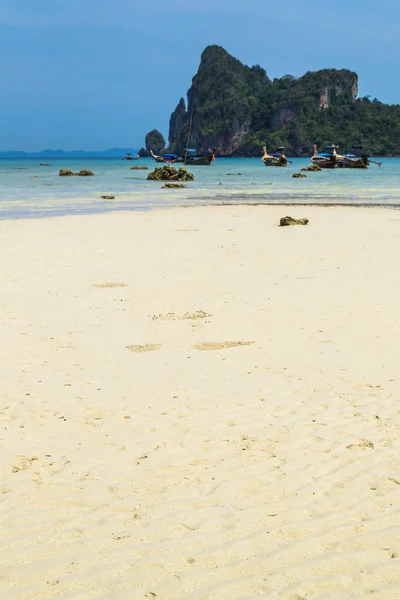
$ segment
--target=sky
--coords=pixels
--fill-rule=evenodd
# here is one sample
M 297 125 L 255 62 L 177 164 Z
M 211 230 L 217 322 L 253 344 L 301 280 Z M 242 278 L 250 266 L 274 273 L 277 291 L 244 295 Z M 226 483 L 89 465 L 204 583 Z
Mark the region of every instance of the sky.
M 51 148 L 99 150 L 117 146 L 137 148 L 144 145 L 145 133 L 156 127 L 167 137 L 169 117 L 181 97 L 185 97 L 199 63 L 201 53 L 207 45 L 218 44 L 247 65 L 262 64 L 270 78 L 290 73 L 298 77 L 310 70 L 325 68 L 347 68 L 359 73 L 359 96 L 369 95 L 387 103 L 400 103 L 400 34 L 400 0 L 352 0 L 346 3 L 304 0 L 204 0 L 192 2 L 188 0 L 0 0 L 0 67 L 2 90 L 0 96 L 0 151 L 15 150 L 35 151 Z

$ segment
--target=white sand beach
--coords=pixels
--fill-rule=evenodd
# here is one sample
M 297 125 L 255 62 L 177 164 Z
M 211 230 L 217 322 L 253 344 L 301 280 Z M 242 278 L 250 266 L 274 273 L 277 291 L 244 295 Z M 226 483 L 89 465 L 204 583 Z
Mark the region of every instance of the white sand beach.
M 400 592 L 400 211 L 380 209 L 258 206 L 224 206 L 0 222 L 1 308 L 0 416 L 1 513 L 0 596 L 6 600 L 246 600 L 265 596 L 268 600 L 399 600 Z M 280 216 L 309 217 L 309 226 L 278 228 Z

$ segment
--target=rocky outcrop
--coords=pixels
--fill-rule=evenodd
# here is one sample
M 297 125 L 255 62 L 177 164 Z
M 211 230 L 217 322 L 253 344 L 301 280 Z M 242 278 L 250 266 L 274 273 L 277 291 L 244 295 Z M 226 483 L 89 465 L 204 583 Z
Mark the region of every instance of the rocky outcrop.
M 287 216 L 280 219 L 280 226 L 302 225 L 306 225 L 310 222 L 308 218 L 304 218 L 296 219 L 289 216 Z
M 355 73 L 355 77 L 353 82 L 351 91 L 353 100 L 356 100 L 358 95 L 358 77 Z
M 307 176 L 305 174 L 301 173 L 294 173 L 292 176 L 292 178 L 306 178 Z
M 150 157 L 150 153 L 144 148 L 143 147 L 139 150 L 138 154 L 140 158 L 146 158 Z
M 165 148 L 165 140 L 162 134 L 158 130 L 154 129 L 147 134 L 145 139 L 146 149 L 148 153 L 152 151 L 156 154 L 160 154 Z
M 88 170 L 82 170 L 77 173 L 74 175 L 81 176 L 92 176 L 95 174 L 92 171 Z
M 333 98 L 344 93 L 350 93 L 352 100 L 356 100 L 358 92 L 358 77 L 354 72 L 350 76 L 350 80 L 345 82 L 345 83 L 339 80 L 338 81 L 334 81 L 328 84 L 322 89 L 319 102 L 319 106 L 320 110 L 326 109 L 330 108 Z
M 154 171 L 150 173 L 147 178 L 148 180 L 169 181 L 194 181 L 194 175 L 186 170 L 183 166 L 178 169 L 169 165 L 161 167 L 156 167 Z
M 301 169 L 302 172 L 321 172 L 323 169 L 317 164 L 313 164 L 309 166 Z
M 188 187 L 183 184 L 168 183 L 163 186 L 162 185 L 162 189 L 171 189 L 184 188 Z
M 131 170 L 148 170 L 148 167 L 146 166 L 140 166 L 136 165 L 131 167 Z
M 183 134 L 185 122 L 187 121 L 187 114 L 185 101 L 182 97 L 174 112 L 172 113 L 169 124 L 169 131 L 170 149 L 173 153 L 175 150 L 176 141 L 180 139 Z M 180 148 L 180 153 L 182 153 L 184 147 Z
M 76 173 L 66 169 L 61 169 L 59 172 L 59 176 L 93 176 L 94 174 L 92 171 L 88 170 L 81 170 L 80 172 Z

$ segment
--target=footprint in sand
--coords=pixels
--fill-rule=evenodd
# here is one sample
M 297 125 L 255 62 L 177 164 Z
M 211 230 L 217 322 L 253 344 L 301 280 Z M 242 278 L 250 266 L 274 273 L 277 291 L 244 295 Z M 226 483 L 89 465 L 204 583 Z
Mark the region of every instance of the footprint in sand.
M 165 321 L 174 320 L 195 320 L 204 319 L 212 316 L 212 315 L 202 310 L 191 313 L 187 312 L 182 315 L 177 315 L 174 313 L 170 313 L 155 315 L 152 316 L 152 320 L 161 320 Z
M 126 349 L 130 350 L 132 352 L 139 353 L 155 351 L 160 349 L 161 348 L 161 344 L 146 344 L 144 345 L 132 345 L 126 346 Z
M 155 315 L 152 316 L 152 320 L 161 320 L 165 321 L 176 320 L 177 318 L 175 314 L 173 313 L 167 313 L 163 314 Z
M 230 342 L 202 342 L 195 345 L 194 348 L 201 351 L 209 351 L 227 349 L 236 347 L 249 346 L 255 343 L 251 341 L 232 341 Z
M 102 413 L 98 412 L 96 413 L 88 414 L 83 417 L 85 424 L 89 425 L 95 428 L 99 428 L 102 427 L 104 421 L 104 416 Z
M 24 456 L 20 456 L 18 465 L 13 465 L 12 468 L 12 472 L 14 473 L 18 473 L 16 472 L 27 470 L 31 468 L 33 462 L 38 460 L 39 459 L 35 456 L 30 458 Z
M 357 444 L 352 444 L 347 446 L 347 448 L 351 450 L 362 449 L 374 449 L 374 446 L 372 442 L 364 439 L 365 440 L 361 440 L 361 443 Z
M 91 287 L 98 288 L 114 288 L 127 287 L 127 284 L 123 283 L 119 283 L 107 282 L 105 283 L 91 284 Z

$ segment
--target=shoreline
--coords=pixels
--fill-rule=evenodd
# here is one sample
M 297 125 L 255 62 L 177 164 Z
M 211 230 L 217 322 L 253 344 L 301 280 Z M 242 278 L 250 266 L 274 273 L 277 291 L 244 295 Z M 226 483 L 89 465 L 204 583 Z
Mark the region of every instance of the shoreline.
M 110 156 L 80 156 L 43 156 L 34 157 L 30 156 L 10 156 L 12 157 L 4 156 L 0 156 L 0 160 L 6 160 L 8 161 L 17 160 L 74 160 L 124 160 L 124 157 Z M 246 159 L 260 159 L 262 156 L 262 149 L 259 154 L 251 156 L 221 155 L 215 154 L 216 159 L 237 159 L 241 160 Z M 368 158 L 373 159 L 377 158 L 396 159 L 400 158 L 400 155 L 372 155 Z M 308 155 L 295 156 L 287 154 L 287 158 L 292 159 L 311 159 L 312 155 L 312 152 Z M 133 162 L 137 163 L 141 160 L 146 160 L 151 158 L 151 155 L 145 157 L 141 157 Z M 136 152 L 133 149 L 132 154 Z
M 211 202 L 194 204 L 152 205 L 145 208 L 139 207 L 136 209 L 131 206 L 125 208 L 124 206 L 87 210 L 72 212 L 67 212 L 63 214 L 39 214 L 8 216 L 3 217 L 0 211 L 0 223 L 10 221 L 27 221 L 42 220 L 60 218 L 86 217 L 116 214 L 130 214 L 134 215 L 162 211 L 161 212 L 188 209 L 194 209 L 234 207 L 289 207 L 295 209 L 296 207 L 307 208 L 345 208 L 394 210 L 395 211 L 400 210 L 400 204 L 396 203 L 354 202 L 292 202 L 288 201 L 276 202 L 235 202 Z M 90 197 L 88 198 L 74 198 L 71 200 L 75 202 L 94 201 Z M 205 202 L 207 198 L 195 198 L 195 200 Z

